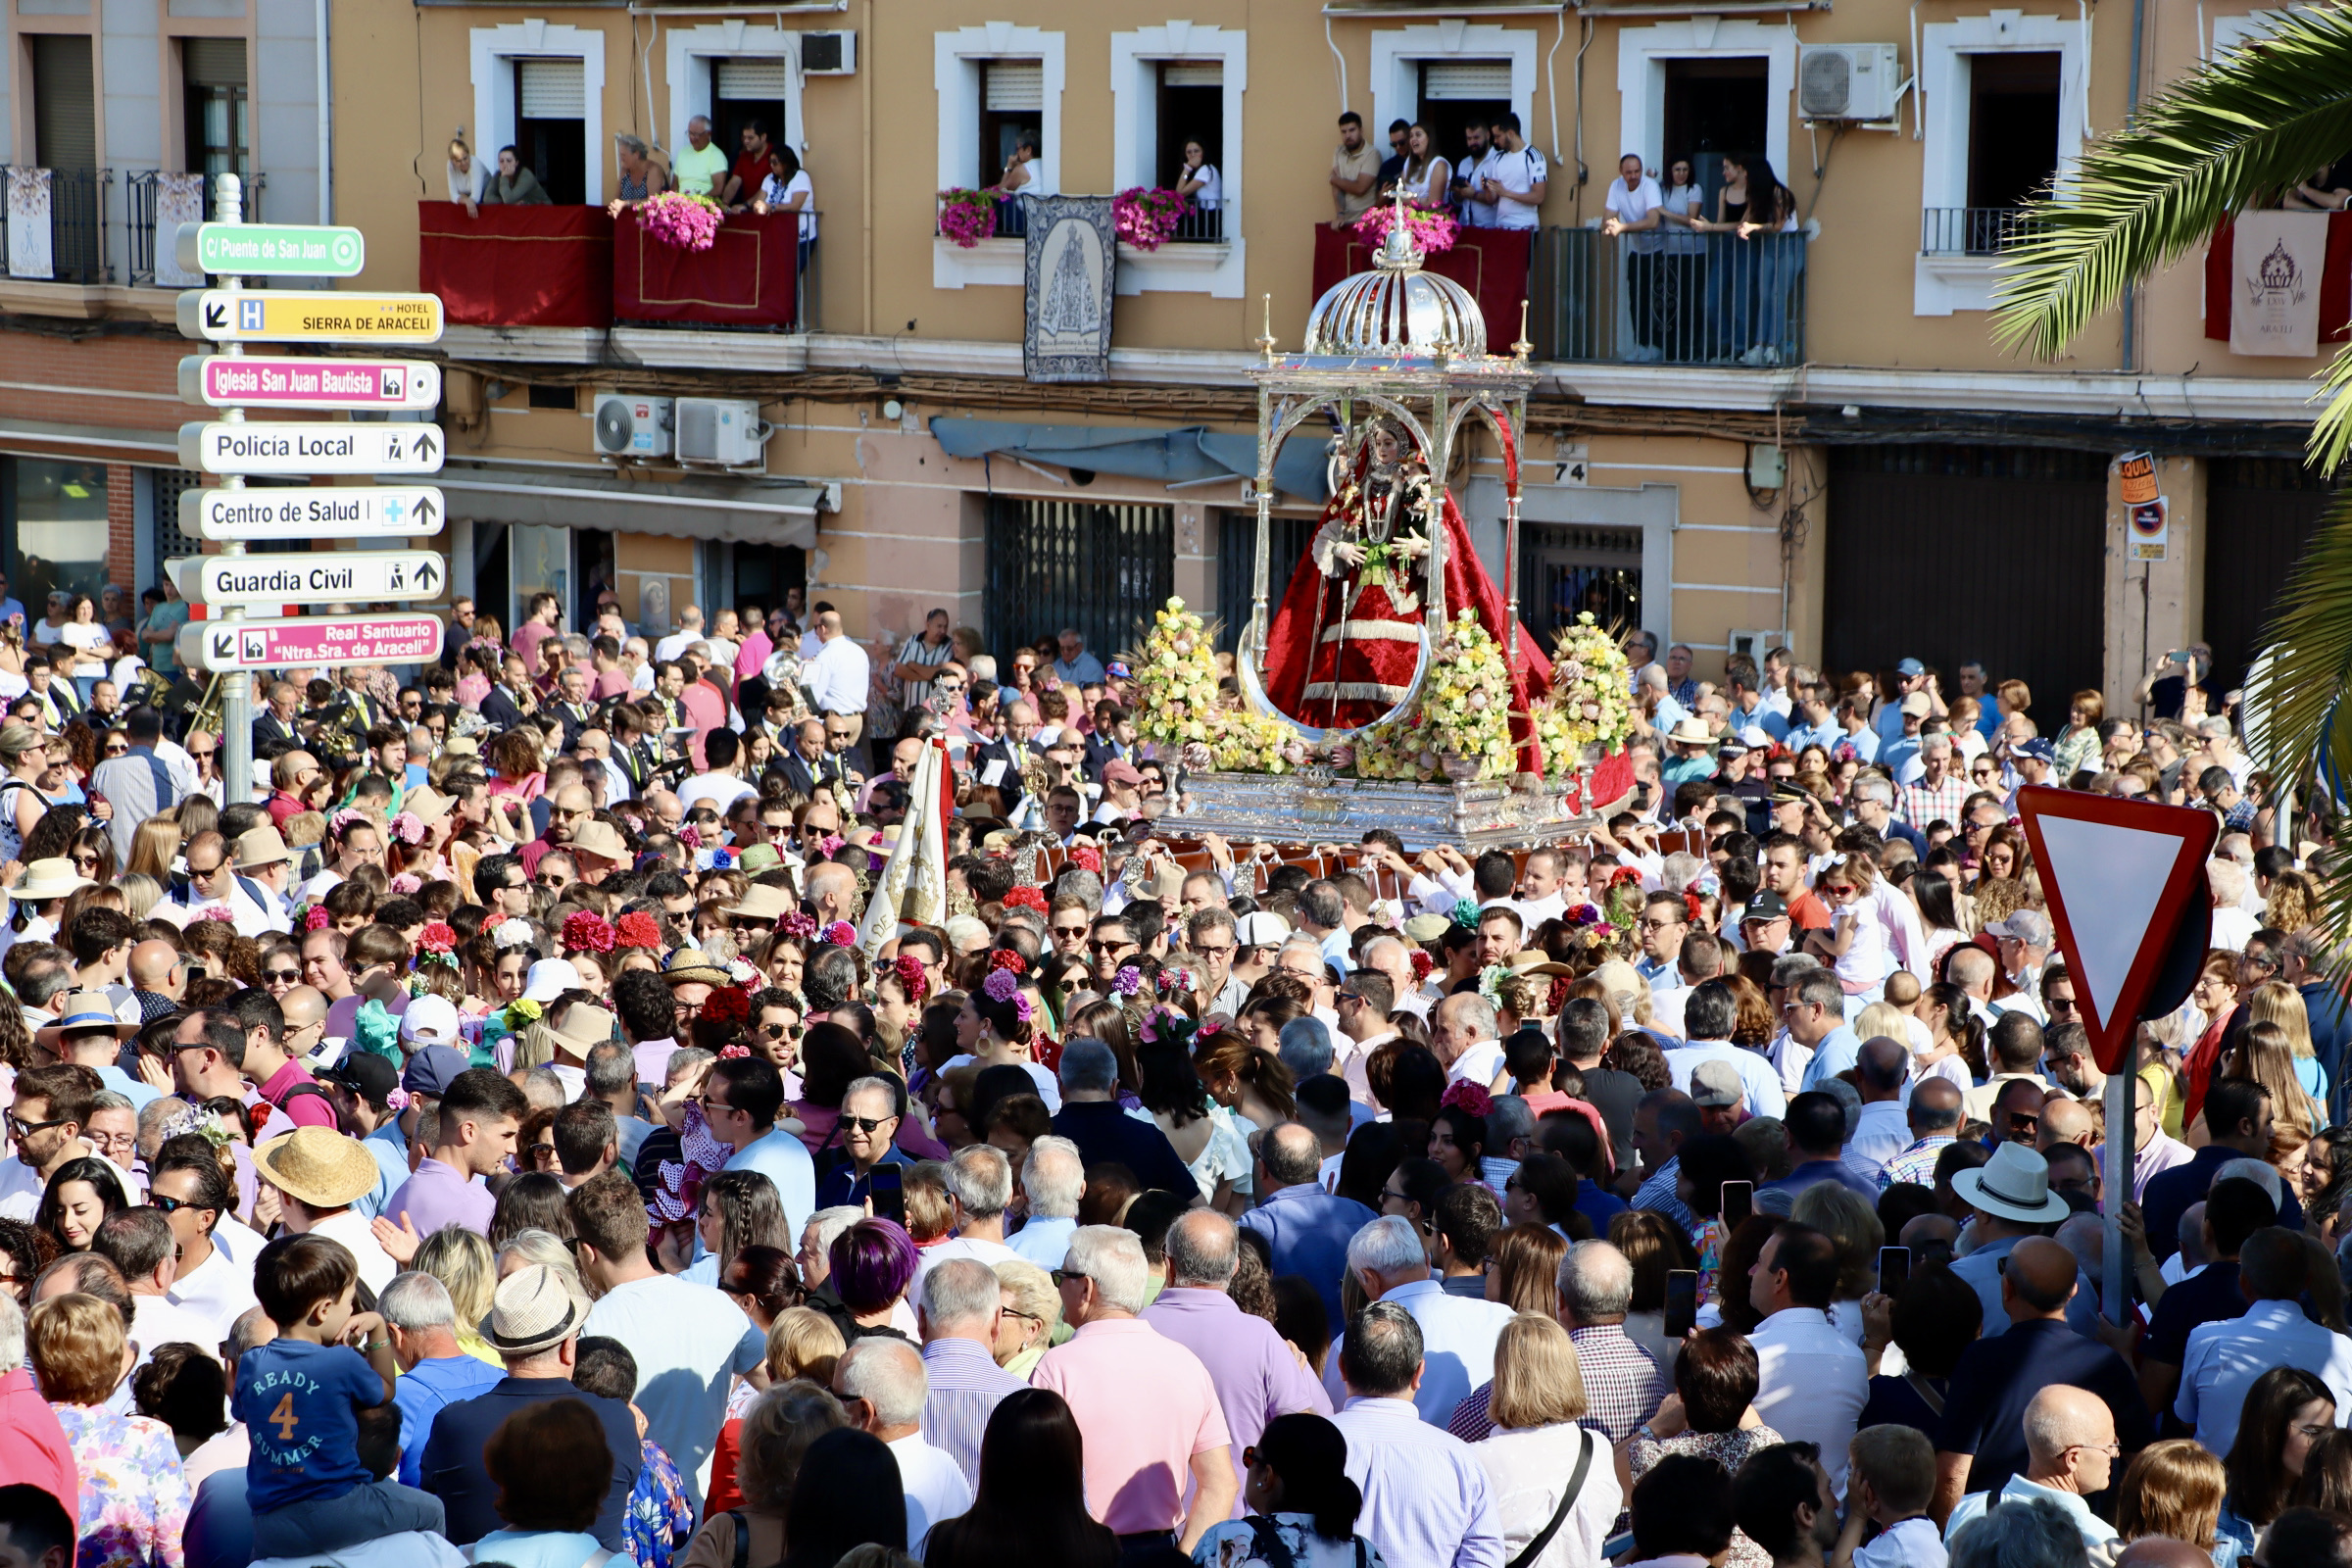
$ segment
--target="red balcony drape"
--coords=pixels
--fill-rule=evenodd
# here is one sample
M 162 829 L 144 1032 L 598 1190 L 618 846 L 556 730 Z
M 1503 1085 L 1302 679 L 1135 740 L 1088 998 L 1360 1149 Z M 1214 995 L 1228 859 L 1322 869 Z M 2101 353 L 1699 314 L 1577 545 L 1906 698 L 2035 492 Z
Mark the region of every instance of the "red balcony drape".
M 1453 248 L 1427 257 L 1424 270 L 1456 282 L 1469 291 L 1480 307 L 1491 354 L 1507 355 L 1520 334 L 1522 301 L 1529 297 L 1530 267 L 1536 230 L 1463 228 Z M 1369 270 L 1374 247 L 1351 230 L 1334 230 L 1326 221 L 1316 225 L 1311 287 L 1316 298 L 1352 273 Z
M 447 320 L 460 325 L 608 327 L 613 317 L 613 221 L 602 208 L 583 206 L 481 206 L 473 219 L 459 204 L 423 200 L 419 205 L 419 287 L 442 297 Z
M 794 323 L 797 265 L 797 214 L 729 214 L 708 252 L 678 250 L 643 231 L 633 213 L 624 212 L 615 222 L 612 314 L 619 320 L 788 327 Z
M 2328 214 L 2326 249 L 2320 285 L 2320 342 L 2340 343 L 2352 338 L 2352 212 Z M 2224 220 L 2209 243 L 2205 264 L 2205 338 L 2228 342 L 2231 335 L 2233 223 Z

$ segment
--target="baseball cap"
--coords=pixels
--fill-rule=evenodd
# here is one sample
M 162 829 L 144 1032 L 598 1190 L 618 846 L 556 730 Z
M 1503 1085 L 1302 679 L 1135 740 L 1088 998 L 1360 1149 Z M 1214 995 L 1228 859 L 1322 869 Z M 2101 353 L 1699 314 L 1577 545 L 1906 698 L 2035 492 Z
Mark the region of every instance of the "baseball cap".
M 1927 717 L 1931 712 L 1933 705 L 1931 700 L 1925 692 L 1914 692 L 1901 699 L 1900 711 L 1905 716 Z
M 323 1071 L 319 1076 L 346 1088 L 372 1104 L 382 1105 L 399 1083 L 399 1072 L 389 1060 L 368 1052 L 350 1053 L 336 1065 Z
M 1133 764 L 1122 760 L 1114 760 L 1105 766 L 1102 772 L 1103 782 L 1131 785 L 1141 784 L 1143 776 Z
M 2047 739 L 2036 737 L 2018 745 L 2014 750 L 2019 757 L 2034 760 L 2046 763 L 2053 763 L 2055 759 L 2054 745 Z
M 418 1046 L 455 1047 L 460 1037 L 460 1016 L 454 1004 L 437 995 L 426 993 L 412 998 L 401 1018 L 400 1035 L 402 1042 L 412 1048 Z
M 1736 1066 L 1728 1061 L 1717 1059 L 1701 1061 L 1692 1069 L 1690 1093 L 1693 1103 L 1701 1109 L 1722 1108 L 1740 1103 L 1745 1095 Z
M 1922 662 L 1914 658 L 1906 658 L 1898 662 L 1896 668 L 1897 674 L 1905 678 L 1916 678 L 1927 673 L 1926 668 Z
M 1788 917 L 1788 909 L 1785 900 L 1777 893 L 1768 889 L 1762 889 L 1747 904 L 1740 917 L 1742 923 Z
M 2033 947 L 2049 946 L 2052 934 L 2047 920 L 2039 911 L 2021 907 L 2005 919 L 1991 922 L 1984 928 L 1986 933 L 1997 938 L 2013 938 Z
M 1277 946 L 1289 937 L 1292 928 L 1281 916 L 1270 911 L 1258 910 L 1244 916 L 1237 924 L 1236 940 L 1240 947 L 1262 947 Z
M 446 1093 L 450 1084 L 470 1065 L 467 1054 L 448 1046 L 430 1045 L 412 1054 L 401 1079 L 402 1087 L 413 1095 L 426 1095 L 437 1099 Z

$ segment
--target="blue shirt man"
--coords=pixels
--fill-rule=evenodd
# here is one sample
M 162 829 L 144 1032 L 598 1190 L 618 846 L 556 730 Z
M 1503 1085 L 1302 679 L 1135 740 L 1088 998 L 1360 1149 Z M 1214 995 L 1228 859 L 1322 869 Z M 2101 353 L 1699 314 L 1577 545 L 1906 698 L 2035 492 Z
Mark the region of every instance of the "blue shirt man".
M 1356 1200 L 1324 1192 L 1319 1184 L 1320 1151 L 1312 1132 L 1298 1124 L 1281 1124 L 1262 1136 L 1259 1156 L 1267 1195 L 1259 1205 L 1244 1214 L 1238 1223 L 1265 1239 L 1271 1250 L 1271 1267 L 1274 1275 L 1298 1274 L 1313 1283 L 1324 1298 L 1329 1323 L 1342 1326 L 1346 1320 L 1340 1304 L 1340 1283 L 1345 1274 L 1347 1247 L 1357 1232 L 1380 1216 Z

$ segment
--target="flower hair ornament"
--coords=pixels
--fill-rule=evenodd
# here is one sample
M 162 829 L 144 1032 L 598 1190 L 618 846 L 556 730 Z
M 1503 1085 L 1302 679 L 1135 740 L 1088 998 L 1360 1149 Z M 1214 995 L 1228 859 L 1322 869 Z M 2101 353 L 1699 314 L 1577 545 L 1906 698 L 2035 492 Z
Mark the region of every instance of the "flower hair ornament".
M 370 999 L 357 1010 L 352 1023 L 353 1049 L 386 1059 L 396 1065 L 401 1065 L 404 1059 L 398 1048 L 398 1018 L 378 1000 Z
M 892 969 L 911 1003 L 920 1004 L 925 1000 L 928 989 L 928 978 L 920 958 L 911 954 L 903 953 L 894 959 Z
M 404 871 L 392 877 L 388 884 L 389 891 L 398 897 L 410 897 L 420 891 L 422 885 L 421 880 L 416 873 Z
M 1492 1002 L 1499 1001 L 1499 983 L 1510 978 L 1516 971 L 1507 962 L 1485 966 L 1479 973 L 1477 991 L 1480 996 Z
M 412 845 L 421 844 L 424 840 L 426 831 L 422 820 L 411 812 L 403 811 L 395 814 L 388 824 L 391 835 L 401 843 Z
M 566 917 L 561 929 L 560 939 L 566 952 L 610 953 L 615 945 L 614 928 L 600 914 L 591 910 L 579 910 Z
M 496 924 L 492 932 L 494 947 L 500 951 L 531 946 L 537 933 L 530 922 L 519 917 L 510 917 Z
M 1416 982 L 1426 981 L 1435 969 L 1435 958 L 1425 950 L 1417 946 L 1408 951 L 1407 956 Z
M 745 990 L 747 996 L 759 987 L 760 978 L 757 967 L 746 959 L 738 957 L 726 960 L 721 966 L 727 974 L 732 984 Z
M 695 824 L 689 823 L 680 827 L 676 835 L 680 844 L 690 849 L 701 849 L 703 844 L 699 827 Z
M 791 939 L 805 940 L 816 933 L 817 925 L 813 916 L 802 910 L 791 910 L 781 916 L 777 923 L 779 933 Z
M 527 999 L 518 999 L 509 1004 L 505 1011 L 505 1021 L 510 1032 L 515 1032 L 543 1016 L 545 1006 L 542 1003 Z
M 748 1058 L 751 1054 L 750 1047 L 737 1043 L 721 1048 L 717 1054 L 719 1059 L 731 1059 Z
M 749 1023 L 751 1014 L 748 995 L 740 986 L 730 985 L 712 991 L 700 1009 L 699 1018 L 722 1027 L 736 1029 Z
M 1441 1107 L 1456 1107 L 1483 1119 L 1492 1112 L 1494 1099 L 1487 1088 L 1466 1080 L 1456 1082 L 1448 1087 L 1441 1099 Z
M 1200 1027 L 1199 1022 L 1177 1008 L 1165 1005 L 1155 1005 L 1148 1010 L 1138 1026 L 1138 1037 L 1145 1043 L 1173 1043 L 1189 1052 Z
M 1476 930 L 1480 914 L 1479 906 L 1468 899 L 1455 902 L 1449 913 L 1449 918 L 1454 925 L 1465 930 Z
M 425 923 L 420 931 L 417 943 L 418 953 L 448 956 L 454 952 L 457 936 L 455 929 L 446 922 L 433 920 Z
M 820 857 L 828 858 L 836 854 L 843 848 L 845 840 L 841 834 L 827 834 L 818 839 L 817 847 Z
M 361 824 L 373 824 L 373 818 L 357 807 L 345 807 L 333 812 L 327 824 L 327 832 L 330 837 L 342 833 L 346 828 Z
M 1139 966 L 1130 964 L 1119 967 L 1111 983 L 1111 991 L 1114 996 L 1123 1001 L 1133 998 L 1143 987 L 1144 976 Z
M 1016 978 L 1026 975 L 1028 967 L 1026 959 L 1017 951 L 1010 949 L 998 949 L 991 952 L 989 959 L 989 967 L 991 974 L 1007 971 Z
M 991 1001 L 1001 1004 L 1017 999 L 1020 994 L 1019 978 L 1008 969 L 999 968 L 991 971 L 982 985 L 983 992 Z
M 613 928 L 617 945 L 650 950 L 661 945 L 660 923 L 650 913 L 641 910 L 623 914 Z
M 1042 890 L 1034 887 L 1021 886 L 1008 890 L 1002 901 L 1002 906 L 1007 909 L 1018 907 L 1031 907 L 1043 914 L 1048 909 Z
M 1098 848 L 1086 845 L 1072 847 L 1068 853 L 1068 863 L 1100 876 L 1103 869 L 1102 857 Z
M 853 947 L 858 939 L 855 926 L 847 920 L 837 920 L 825 926 L 818 934 L 818 939 L 823 943 L 839 947 Z
M 331 923 L 331 914 L 322 904 L 314 904 L 306 909 L 303 919 L 303 928 L 306 932 L 326 929 Z
M 215 906 L 196 912 L 195 919 L 227 922 L 233 921 L 233 915 L 225 906 Z

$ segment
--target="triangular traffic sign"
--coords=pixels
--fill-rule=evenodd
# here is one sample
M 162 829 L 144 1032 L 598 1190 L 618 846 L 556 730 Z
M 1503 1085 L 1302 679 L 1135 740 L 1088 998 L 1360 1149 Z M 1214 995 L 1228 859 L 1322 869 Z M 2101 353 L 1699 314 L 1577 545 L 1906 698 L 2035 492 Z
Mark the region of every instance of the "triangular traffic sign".
M 2217 820 L 2209 811 L 2030 785 L 2019 792 L 2018 807 L 2095 1058 L 2105 1072 L 2117 1070 L 2185 914 L 2210 901 L 2205 867 L 2218 835 Z

